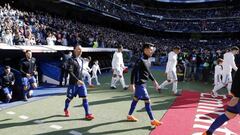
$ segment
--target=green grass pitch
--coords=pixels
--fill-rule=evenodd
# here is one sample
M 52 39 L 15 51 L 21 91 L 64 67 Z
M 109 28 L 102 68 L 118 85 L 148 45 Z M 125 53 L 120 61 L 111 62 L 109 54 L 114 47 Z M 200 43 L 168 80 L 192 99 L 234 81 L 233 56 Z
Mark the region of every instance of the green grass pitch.
M 84 120 L 84 111 L 81 105 L 82 104 L 82 100 L 78 98 L 74 98 L 69 108 L 70 112 L 70 117 L 67 118 L 63 116 L 63 111 L 65 95 L 59 95 L 53 96 L 40 100 L 26 104 L 0 111 L 0 135 L 8 134 L 13 135 L 65 135 L 70 134 L 69 132 L 73 130 L 85 135 L 148 135 L 152 130 L 148 116 L 144 108 L 144 103 L 140 101 L 138 104 L 134 114 L 140 121 L 138 122 L 127 122 L 126 118 L 132 98 L 132 93 L 129 91 L 124 91 L 120 86 L 115 90 L 110 90 L 109 85 L 111 78 L 111 74 L 107 74 L 99 78 L 101 86 L 88 90 L 89 96 L 88 96 L 91 112 L 95 115 L 95 119 L 91 121 Z M 155 91 L 152 86 L 151 81 L 149 81 L 148 89 L 151 98 L 153 113 L 156 119 L 161 119 L 164 114 L 171 105 L 175 99 L 171 91 L 171 86 L 160 94 Z M 191 90 L 203 92 L 207 92 L 213 87 L 212 84 L 204 84 L 200 82 L 179 82 L 179 88 L 185 90 Z M 162 83 L 165 77 L 162 72 L 155 70 L 153 72 L 159 83 Z M 52 125 L 58 125 L 62 127 L 61 129 L 54 129 L 49 127 Z M 129 83 L 129 79 L 130 73 L 124 75 L 127 84 Z M 20 114 L 30 117 L 24 120 L 19 118 Z M 13 115 L 6 114 L 10 111 L 17 113 Z

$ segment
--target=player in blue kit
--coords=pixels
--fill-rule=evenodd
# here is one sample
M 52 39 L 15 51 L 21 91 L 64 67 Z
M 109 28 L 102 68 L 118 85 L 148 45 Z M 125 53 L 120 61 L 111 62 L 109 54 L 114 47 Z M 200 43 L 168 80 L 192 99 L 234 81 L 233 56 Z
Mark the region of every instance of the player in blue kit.
M 240 78 L 240 70 L 238 69 L 233 80 L 232 86 L 231 88 L 231 92 L 233 96 L 233 97 L 228 104 L 228 106 L 225 113 L 221 115 L 215 120 L 207 131 L 202 134 L 204 135 L 212 135 L 215 130 L 217 129 L 226 122 L 235 117 L 239 114 L 240 114 L 240 99 L 239 101 L 240 95 L 240 82 L 239 84 Z
M 31 50 L 26 50 L 25 54 L 25 58 L 21 59 L 20 64 L 20 71 L 22 75 L 22 82 L 24 94 L 24 100 L 27 101 L 29 96 L 30 98 L 33 92 L 32 90 L 37 88 L 37 81 L 35 77 L 37 74 L 36 60 L 33 56 L 32 58 L 32 54 Z
M 9 66 L 5 66 L 4 68 L 4 72 L 0 77 L 0 89 L 2 89 L 4 94 L 6 95 L 6 103 L 9 103 L 12 98 L 12 86 L 13 86 L 15 82 L 15 78 L 13 73 L 11 71 L 11 67 Z
M 80 45 L 76 45 L 74 49 L 74 56 L 68 60 L 68 71 L 70 75 L 69 85 L 67 91 L 67 98 L 65 101 L 65 105 L 64 112 L 66 117 L 69 117 L 70 115 L 68 109 L 70 103 L 72 99 L 78 95 L 79 97 L 83 99 L 83 106 L 85 110 L 85 118 L 89 120 L 95 119 L 93 115 L 89 113 L 89 106 L 87 98 L 87 89 L 82 79 L 83 74 L 83 59 L 81 56 L 82 52 L 82 48 Z
M 143 46 L 142 51 L 143 49 L 143 56 L 137 60 L 131 74 L 131 85 L 129 86 L 130 90 L 134 92 L 134 94 L 132 102 L 127 118 L 128 121 L 133 121 L 135 122 L 139 120 L 132 115 L 132 114 L 139 100 L 143 100 L 145 103 L 145 107 L 151 121 L 151 125 L 156 126 L 162 125 L 161 124 L 161 122 L 155 119 L 154 120 L 150 103 L 150 98 L 148 92 L 146 88 L 146 83 L 149 78 L 153 81 L 153 84 L 156 90 L 159 88 L 159 84 L 158 83 L 155 79 L 150 71 L 151 62 L 149 58 L 153 55 L 154 51 L 154 45 L 149 43 L 145 43 Z

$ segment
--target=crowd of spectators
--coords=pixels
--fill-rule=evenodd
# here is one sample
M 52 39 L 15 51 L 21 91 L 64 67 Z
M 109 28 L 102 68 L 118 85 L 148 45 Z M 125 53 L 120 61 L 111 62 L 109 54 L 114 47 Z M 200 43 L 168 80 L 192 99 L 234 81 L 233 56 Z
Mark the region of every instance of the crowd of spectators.
M 35 12 L 27 12 L 11 8 L 7 3 L 6 5 L 0 8 L 0 38 L 2 42 L 12 45 L 56 45 L 73 46 L 77 44 L 81 44 L 87 47 L 92 47 L 95 45 L 98 47 L 115 48 L 118 44 L 122 44 L 127 49 L 132 50 L 133 55 L 132 60 L 140 56 L 140 52 L 141 44 L 145 42 L 150 42 L 156 44 L 157 49 L 155 55 L 156 63 L 163 64 L 166 60 L 167 53 L 175 46 L 177 45 L 181 47 L 182 52 L 179 56 L 180 63 L 182 63 L 190 74 L 186 74 L 186 79 L 190 75 L 194 75 L 194 79 L 197 79 L 204 75 L 209 75 L 208 71 L 212 71 L 214 65 L 217 58 L 222 56 L 226 49 L 234 45 L 240 45 L 240 40 L 228 38 L 205 40 L 184 39 L 170 38 L 160 38 L 145 36 L 143 35 L 120 31 L 109 28 L 86 24 L 80 22 L 75 20 L 71 20 L 58 16 L 53 16 L 47 13 L 37 11 Z M 207 77 L 201 77 L 206 79 Z M 208 70 L 203 70 L 207 68 Z
M 199 9 L 149 9 L 145 7 L 140 6 L 132 5 L 121 4 L 121 2 L 117 0 L 116 1 L 112 0 L 113 1 L 105 0 L 101 1 L 95 0 L 86 0 L 82 1 L 76 0 L 72 1 L 83 3 L 97 10 L 104 12 L 128 22 L 133 22 L 138 25 L 157 30 L 162 31 L 167 31 L 190 32 L 240 32 L 240 7 L 227 7 Z

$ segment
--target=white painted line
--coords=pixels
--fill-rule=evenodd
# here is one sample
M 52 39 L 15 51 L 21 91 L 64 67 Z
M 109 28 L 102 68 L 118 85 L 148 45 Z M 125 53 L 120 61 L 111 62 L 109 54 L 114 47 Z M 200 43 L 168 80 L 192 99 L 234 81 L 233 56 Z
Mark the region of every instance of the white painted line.
M 62 127 L 58 125 L 51 125 L 50 128 L 53 128 L 58 130 L 63 128 Z
M 6 114 L 13 115 L 17 113 L 10 111 L 8 112 L 6 112 Z
M 25 120 L 29 118 L 28 116 L 22 115 L 20 116 L 18 117 Z
M 40 120 L 35 120 L 34 123 L 38 124 L 42 124 L 44 122 Z
M 70 134 L 75 135 L 82 135 L 82 133 L 72 130 L 68 133 Z

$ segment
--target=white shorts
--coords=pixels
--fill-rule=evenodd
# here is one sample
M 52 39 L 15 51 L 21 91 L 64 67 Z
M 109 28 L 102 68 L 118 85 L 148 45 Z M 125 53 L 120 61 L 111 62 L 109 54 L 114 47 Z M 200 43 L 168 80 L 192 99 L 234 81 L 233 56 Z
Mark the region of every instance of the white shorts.
M 173 71 L 169 71 L 167 74 L 167 80 L 175 80 L 173 81 L 178 80 L 176 72 Z
M 123 71 L 120 67 L 120 69 L 114 69 L 113 74 L 120 76 L 123 76 Z
M 92 72 L 92 78 L 98 77 L 97 76 L 97 72 Z

